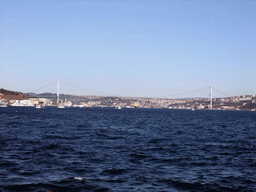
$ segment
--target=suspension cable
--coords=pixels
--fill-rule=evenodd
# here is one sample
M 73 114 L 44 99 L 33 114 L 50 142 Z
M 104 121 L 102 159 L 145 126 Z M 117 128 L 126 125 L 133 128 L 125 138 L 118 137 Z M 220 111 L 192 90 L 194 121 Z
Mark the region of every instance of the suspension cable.
M 221 91 L 215 88 L 212 88 L 215 90 L 219 92 L 225 96 L 228 97 L 230 97 Z
M 185 92 L 177 94 L 169 95 L 162 96 L 158 96 L 158 98 L 165 97 L 171 97 L 179 95 L 182 95 L 195 92 L 209 88 L 209 87 L 210 86 L 206 87 L 196 90 Z
M 84 88 L 70 84 L 62 81 L 59 81 L 70 86 L 83 90 L 92 92 L 105 95 L 109 95 L 119 97 L 121 96 L 106 93 L 95 91 L 90 89 Z
M 36 92 L 50 85 L 53 85 L 51 84 L 58 82 L 56 81 L 53 82 L 45 86 L 38 89 L 32 92 Z

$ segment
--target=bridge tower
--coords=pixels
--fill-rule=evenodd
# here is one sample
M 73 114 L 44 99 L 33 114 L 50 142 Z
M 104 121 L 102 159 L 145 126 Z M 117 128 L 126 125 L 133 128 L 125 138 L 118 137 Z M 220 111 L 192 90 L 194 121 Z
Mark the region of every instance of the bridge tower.
M 212 109 L 212 86 L 208 87 L 210 88 L 209 101 L 210 99 L 209 109 Z
M 59 81 L 58 79 L 57 86 L 57 107 L 59 104 Z

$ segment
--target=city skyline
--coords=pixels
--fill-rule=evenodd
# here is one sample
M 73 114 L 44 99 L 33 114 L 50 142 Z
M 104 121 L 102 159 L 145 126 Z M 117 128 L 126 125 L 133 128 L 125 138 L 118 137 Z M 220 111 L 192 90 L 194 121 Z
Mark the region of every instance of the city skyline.
M 215 93 L 214 97 L 223 97 L 222 92 L 228 96 L 239 95 L 255 94 L 256 90 L 255 71 L 255 27 L 254 22 L 256 15 L 254 8 L 256 3 L 252 1 L 171 1 L 97 1 L 82 1 L 78 0 L 54 1 L 22 1 L 7 1 L 1 2 L 0 11 L 1 26 L 0 47 L 0 87 L 23 92 L 31 92 L 58 79 L 76 86 L 99 92 L 116 95 L 136 97 L 158 97 L 177 94 L 212 86 L 221 91 Z M 78 91 L 80 89 L 71 89 L 62 85 L 60 93 L 88 94 L 93 96 L 93 92 Z M 208 96 L 209 90 L 196 96 Z M 56 90 L 56 85 L 44 92 Z

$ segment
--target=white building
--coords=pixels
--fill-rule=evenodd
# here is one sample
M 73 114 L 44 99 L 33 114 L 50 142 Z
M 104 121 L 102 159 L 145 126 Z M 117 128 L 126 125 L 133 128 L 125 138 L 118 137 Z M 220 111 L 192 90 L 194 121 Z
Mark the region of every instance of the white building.
M 198 107 L 197 105 L 197 109 L 204 109 L 204 107 L 201 103 Z

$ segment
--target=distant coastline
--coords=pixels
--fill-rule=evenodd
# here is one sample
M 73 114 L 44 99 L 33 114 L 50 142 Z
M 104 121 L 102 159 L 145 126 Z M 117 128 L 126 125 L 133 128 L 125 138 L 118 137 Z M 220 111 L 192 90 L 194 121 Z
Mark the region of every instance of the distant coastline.
M 126 108 L 156 108 L 179 109 L 198 109 L 202 110 L 205 109 L 209 109 L 209 99 L 197 97 L 198 98 L 184 98 L 180 99 L 162 98 L 153 98 L 131 97 L 102 96 L 90 95 L 74 95 L 60 94 L 60 99 L 63 104 L 64 105 L 69 107 L 73 106 L 82 107 L 103 107 Z M 29 103 L 29 105 L 36 105 L 40 104 L 48 106 L 57 106 L 57 95 L 54 93 L 43 93 L 39 94 L 33 93 L 25 93 L 3 89 L 0 89 L 0 101 L 9 105 L 11 105 L 14 103 Z M 213 98 L 212 102 L 212 109 L 219 110 L 245 110 L 256 111 L 256 95 L 245 95 L 228 97 L 218 98 Z

